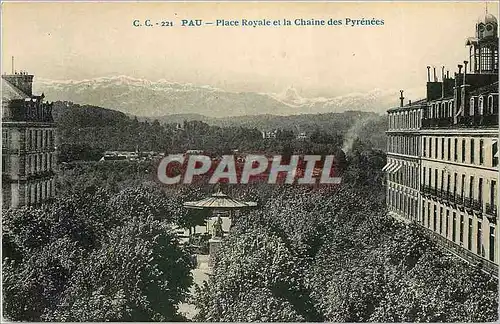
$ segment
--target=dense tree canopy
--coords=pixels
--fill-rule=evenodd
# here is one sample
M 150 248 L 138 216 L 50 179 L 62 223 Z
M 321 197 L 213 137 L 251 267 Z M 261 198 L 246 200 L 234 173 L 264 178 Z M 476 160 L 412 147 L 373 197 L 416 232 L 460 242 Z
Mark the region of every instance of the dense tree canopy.
M 205 321 L 321 321 L 344 322 L 423 322 L 493 321 L 497 319 L 498 297 L 496 280 L 479 269 L 443 252 L 430 242 L 416 225 L 407 225 L 396 221 L 386 214 L 379 166 L 384 164 L 384 157 L 377 152 L 358 148 L 362 143 L 355 144 L 347 157 L 348 165 L 344 184 L 338 187 L 314 187 L 282 186 L 275 189 L 260 210 L 243 215 L 238 219 L 232 237 L 223 245 L 208 283 L 198 289 L 196 302 L 200 312 L 196 320 Z M 262 294 L 270 301 L 280 300 L 283 306 L 278 312 L 261 299 Z M 258 308 L 246 299 L 251 293 L 262 306 Z
M 224 192 L 237 198 L 258 202 L 259 209 L 240 213 L 230 234 L 223 242 L 209 280 L 196 289 L 195 302 L 199 321 L 235 321 L 432 322 L 481 322 L 497 320 L 498 294 L 496 281 L 482 271 L 440 251 L 416 226 L 399 223 L 386 215 L 382 168 L 385 163 L 385 154 L 366 141 L 355 139 L 346 155 L 341 151 L 342 135 L 319 130 L 307 141 L 291 141 L 290 133 L 284 132 L 276 139 L 263 141 L 259 132 L 239 127 L 218 127 L 199 122 L 187 122 L 179 132 L 156 123 L 142 122 L 109 112 L 101 112 L 103 119 L 118 120 L 121 127 L 103 130 L 111 123 L 97 123 L 98 131 L 88 134 L 67 128 L 67 139 L 93 135 L 97 143 L 113 143 L 115 149 L 128 149 L 135 145 L 139 130 L 157 129 L 156 135 L 141 137 L 144 147 L 159 145 L 168 149 L 206 148 L 221 153 L 236 148 L 289 153 L 334 154 L 341 165 L 342 185 L 272 185 L 257 183 L 244 186 L 222 185 Z M 58 199 L 44 206 L 5 212 L 2 219 L 4 315 L 7 319 L 29 321 L 176 321 L 184 319 L 178 311 L 179 303 L 184 301 L 193 282 L 189 252 L 178 243 L 173 227 L 189 228 L 203 224 L 207 216 L 205 212 L 185 210 L 182 202 L 201 199 L 212 193 L 214 188 L 205 184 L 161 186 L 155 182 L 156 165 L 152 162 L 95 163 L 64 163 L 57 179 Z M 84 156 L 96 148 L 74 143 L 73 150 L 67 149 L 67 156 Z M 90 122 L 93 108 L 85 107 L 79 114 L 81 123 Z M 111 133 L 109 141 L 97 139 Z M 123 134 L 123 147 L 118 141 Z
M 150 186 L 123 189 L 115 194 L 94 187 L 59 198 L 51 204 L 39 209 L 22 209 L 3 213 L 3 271 L 4 315 L 11 320 L 42 321 L 170 321 L 183 319 L 177 312 L 178 303 L 184 300 L 192 283 L 190 256 L 180 247 L 176 236 L 171 227 L 175 220 L 174 212 L 178 207 L 162 191 Z

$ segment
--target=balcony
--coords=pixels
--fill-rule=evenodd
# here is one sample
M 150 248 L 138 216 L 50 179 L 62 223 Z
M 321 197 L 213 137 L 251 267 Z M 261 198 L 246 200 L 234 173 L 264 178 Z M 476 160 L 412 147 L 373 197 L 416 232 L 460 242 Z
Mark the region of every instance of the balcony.
M 423 185 L 421 185 L 421 191 L 423 196 L 430 197 L 437 197 L 437 190 L 429 186 Z
M 466 209 L 472 210 L 473 208 L 473 199 L 469 198 L 470 197 L 466 197 L 464 198 L 464 202 L 463 204 Z
M 490 219 L 490 221 L 494 222 L 496 221 L 497 213 L 497 206 L 494 204 L 486 203 L 485 213 L 488 219 Z
M 498 114 L 493 115 L 486 115 L 464 116 L 458 116 L 456 125 L 452 117 L 432 118 L 426 118 L 422 120 L 422 129 L 437 128 L 465 127 L 477 127 L 498 126 Z
M 485 115 L 463 116 L 459 116 L 457 120 L 457 124 L 460 128 L 460 126 L 465 127 L 470 127 L 493 126 L 497 126 L 498 124 L 498 114 L 494 114 L 496 115 Z
M 498 276 L 498 265 L 482 256 L 475 253 L 454 242 L 453 242 L 442 236 L 436 233 L 431 230 L 421 226 L 421 227 L 431 240 L 438 244 L 438 246 L 443 248 L 449 252 L 454 254 L 468 262 L 476 265 L 480 267 L 484 271 L 496 277 Z
M 471 206 L 474 211 L 481 212 L 483 211 L 483 203 L 480 201 L 476 199 L 471 199 Z
M 441 118 L 423 119 L 422 122 L 422 128 L 432 128 L 451 127 L 453 124 L 453 118 L 449 117 L 444 117 L 446 118 Z

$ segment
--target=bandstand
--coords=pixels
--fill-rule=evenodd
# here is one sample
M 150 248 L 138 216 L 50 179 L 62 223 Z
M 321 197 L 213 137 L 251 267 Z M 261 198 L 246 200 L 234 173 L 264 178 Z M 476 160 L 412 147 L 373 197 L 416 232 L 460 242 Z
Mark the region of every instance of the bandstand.
M 228 230 L 232 225 L 232 221 L 239 215 L 241 210 L 245 210 L 257 207 L 257 202 L 241 201 L 233 198 L 223 193 L 220 189 L 209 197 L 208 197 L 198 201 L 186 202 L 182 205 L 189 209 L 208 210 L 212 212 L 211 218 L 207 220 L 207 232 L 212 233 L 212 237 L 209 241 L 209 266 L 211 267 L 213 263 L 213 257 L 218 250 L 224 237 L 223 224 L 225 219 L 229 223 Z

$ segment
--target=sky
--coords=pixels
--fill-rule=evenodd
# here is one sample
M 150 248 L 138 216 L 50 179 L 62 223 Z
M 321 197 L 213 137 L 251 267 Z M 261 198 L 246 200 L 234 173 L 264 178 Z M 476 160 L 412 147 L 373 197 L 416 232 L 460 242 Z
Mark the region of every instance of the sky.
M 230 91 L 279 92 L 292 86 L 304 97 L 337 96 L 355 92 L 365 92 L 375 89 L 408 89 L 424 86 L 427 76 L 426 65 L 445 66 L 452 74 L 468 55 L 465 38 L 474 35 L 476 21 L 485 11 L 485 2 L 460 2 L 326 3 L 204 3 L 2 3 L 2 71 L 11 71 L 11 56 L 15 56 L 15 70 L 26 70 L 40 78 L 62 80 L 79 80 L 107 76 L 123 75 L 155 81 L 161 79 L 176 82 L 208 85 Z M 293 20 L 297 18 L 310 19 L 384 19 L 383 26 L 246 27 L 180 27 L 180 19 L 201 19 L 205 21 L 253 19 L 285 19 Z M 175 27 L 133 27 L 134 19 L 156 21 L 174 21 Z M 487 6 L 490 13 L 498 13 L 498 3 L 492 2 Z

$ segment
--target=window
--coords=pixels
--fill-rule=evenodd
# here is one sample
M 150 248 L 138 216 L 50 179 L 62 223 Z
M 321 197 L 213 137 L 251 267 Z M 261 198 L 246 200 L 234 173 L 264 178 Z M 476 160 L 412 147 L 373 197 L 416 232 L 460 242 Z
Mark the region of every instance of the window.
M 2 173 L 6 173 L 7 171 L 7 157 L 6 155 L 2 155 Z
M 492 115 L 493 113 L 494 115 L 493 106 L 493 97 L 491 94 L 488 98 L 488 114 Z
M 450 191 L 450 190 L 451 174 L 448 173 L 447 177 L 446 192 L 449 193 Z
M 467 162 L 465 161 L 466 151 L 466 142 L 464 138 L 462 141 L 462 157 L 461 162 L 463 163 Z
M 447 160 L 451 160 L 451 140 L 452 139 L 448 138 L 447 145 Z
M 490 261 L 494 261 L 495 251 L 495 232 L 494 234 L 495 228 L 492 226 L 490 226 L 490 230 L 489 247 L 489 259 Z
M 483 197 L 483 178 L 479 178 L 478 183 L 478 200 L 481 205 L 481 209 L 482 211 Z
M 479 143 L 479 161 L 480 165 L 483 165 L 484 163 L 484 141 L 482 138 Z
M 426 182 L 426 167 L 423 167 L 422 180 L 423 178 L 424 184 L 425 185 L 426 185 L 425 180 Z
M 445 237 L 448 238 L 449 230 L 449 211 L 450 210 L 446 209 L 446 215 L 445 232 Z
M 458 139 L 455 139 L 454 142 L 454 161 L 457 161 L 458 159 Z
M 473 96 L 470 100 L 469 114 L 470 116 L 474 116 L 474 109 L 475 101 Z
M 484 113 L 483 100 L 483 96 L 480 96 L 479 99 L 478 103 L 479 109 L 479 115 L 483 115 Z
M 439 170 L 435 169 L 434 176 L 434 189 L 436 189 L 437 191 L 438 185 L 438 171 Z
M 490 187 L 490 204 L 493 206 L 495 206 L 496 194 L 496 182 L 495 180 L 491 180 Z
M 435 149 L 434 153 L 435 152 L 434 156 L 437 160 L 438 156 L 438 138 L 435 138 Z
M 436 231 L 437 223 L 437 208 L 435 204 L 433 207 L 433 231 Z
M 470 152 L 471 160 L 471 164 L 472 164 L 476 163 L 474 161 L 475 158 L 474 153 L 475 150 L 474 149 L 474 140 L 472 137 L 470 140 Z
M 461 196 L 464 197 L 465 191 L 465 176 L 463 173 L 461 183 Z
M 454 196 L 456 195 L 457 187 L 457 176 L 458 176 L 456 172 L 454 174 L 453 190 L 453 194 Z
M 453 216 L 452 231 L 452 241 L 455 242 L 456 238 L 456 212 L 453 212 Z
M 439 212 L 439 234 L 442 234 L 443 216 L 443 207 L 440 207 Z
M 27 175 L 31 173 L 31 156 L 29 155 L 26 156 L 25 170 L 25 174 Z
M 441 159 L 444 159 L 445 145 L 445 140 L 443 137 L 441 140 Z
M 31 132 L 28 128 L 25 133 L 25 148 L 27 151 L 31 150 L 31 139 L 30 132 Z
M 476 253 L 479 255 L 483 255 L 482 250 L 482 223 L 479 219 L 477 222 L 477 229 L 476 248 Z
M 494 167 L 498 166 L 498 144 L 496 138 L 494 141 L 493 139 L 492 150 L 492 164 Z
M 425 136 L 423 139 L 423 156 L 426 157 L 427 145 L 427 139 Z
M 9 141 L 8 140 L 9 134 L 7 129 L 3 129 L 2 132 L 2 149 L 8 149 L 9 145 Z
M 445 178 L 444 174 L 444 170 L 441 170 L 441 177 L 440 186 L 440 190 L 444 190 L 444 180 Z
M 430 205 L 431 205 L 429 201 L 427 204 L 428 209 L 427 212 L 427 227 L 430 228 L 430 216 L 431 212 L 430 209 Z
M 432 158 L 432 140 L 433 139 L 429 138 L 429 153 L 428 157 L 431 158 Z
M 469 191 L 469 198 L 473 198 L 474 196 L 474 176 L 470 176 Z
M 470 251 L 472 247 L 472 218 L 469 217 L 468 220 L 468 238 L 467 247 Z
M 460 215 L 460 226 L 459 239 L 461 244 L 463 244 L 464 225 L 464 215 Z M 455 216 L 455 211 L 454 214 Z

